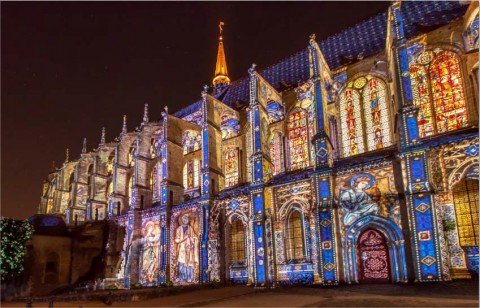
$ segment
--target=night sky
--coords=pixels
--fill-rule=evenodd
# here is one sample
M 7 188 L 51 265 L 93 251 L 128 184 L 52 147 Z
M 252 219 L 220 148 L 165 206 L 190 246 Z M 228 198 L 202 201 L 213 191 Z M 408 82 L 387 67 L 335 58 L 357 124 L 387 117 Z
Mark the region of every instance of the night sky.
M 3 217 L 27 218 L 36 212 L 42 192 L 42 183 L 51 169 L 53 160 L 59 168 L 65 157 L 65 148 L 70 147 L 70 160 L 78 158 L 84 137 L 88 138 L 88 151 L 98 146 L 102 126 L 106 127 L 107 142 L 120 134 L 123 114 L 128 116 L 128 129 L 132 130 L 141 123 L 144 103 L 150 103 L 150 120 L 158 120 L 163 106 L 168 105 L 171 113 L 198 100 L 204 84 L 212 84 L 218 41 L 218 22 L 223 19 L 225 50 L 230 80 L 244 77 L 254 61 L 260 70 L 306 47 L 310 33 L 315 33 L 320 40 L 385 10 L 389 2 L 157 2 L 1 2 L 1 134 L 1 204 Z

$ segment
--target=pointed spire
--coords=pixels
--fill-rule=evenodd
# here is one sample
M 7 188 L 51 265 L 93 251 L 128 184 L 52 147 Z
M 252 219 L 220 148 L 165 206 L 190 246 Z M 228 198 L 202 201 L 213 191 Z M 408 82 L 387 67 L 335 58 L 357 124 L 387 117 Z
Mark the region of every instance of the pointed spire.
M 86 153 L 87 145 L 87 138 L 85 138 L 83 139 L 82 154 L 85 154 Z
M 100 144 L 101 146 L 105 144 L 106 143 L 105 128 L 106 127 L 102 127 L 102 130 Z
M 127 134 L 127 117 L 125 114 L 123 117 L 123 122 L 121 135 L 123 135 Z
M 69 149 L 67 146 L 65 154 L 65 163 L 69 162 Z
M 142 124 L 145 124 L 149 122 L 148 108 L 148 104 L 145 104 L 144 107 L 143 121 Z
M 213 80 L 213 85 L 216 86 L 230 85 L 230 80 L 228 76 L 227 64 L 226 61 L 223 43 L 223 39 L 222 35 L 224 23 L 222 20 L 219 24 L 220 33 L 219 42 L 215 72 L 215 76 Z

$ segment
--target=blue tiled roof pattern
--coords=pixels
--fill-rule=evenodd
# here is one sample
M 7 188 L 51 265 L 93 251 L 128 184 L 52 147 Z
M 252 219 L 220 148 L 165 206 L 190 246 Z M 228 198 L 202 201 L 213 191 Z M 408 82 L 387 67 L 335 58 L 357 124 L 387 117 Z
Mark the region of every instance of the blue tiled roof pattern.
M 308 49 L 306 48 L 299 52 L 262 70 L 259 70 L 259 74 L 265 78 L 273 87 L 277 89 L 281 87 L 281 82 L 283 81 L 287 84 L 296 85 L 300 82 L 303 82 L 309 78 L 309 60 Z M 224 103 L 235 108 L 235 103 L 238 101 L 248 102 L 249 98 L 249 81 L 248 76 L 231 84 L 228 91 L 223 100 Z
M 202 104 L 202 100 L 200 100 L 178 111 L 173 114 L 175 117 L 182 118 L 197 111 L 201 109 Z
M 416 23 L 421 25 L 430 26 L 442 25 L 460 17 L 464 15 L 469 5 L 461 4 L 457 1 L 406 1 L 402 2 L 401 11 L 404 22 L 406 37 L 411 38 L 420 34 L 421 33 L 414 24 Z
M 384 49 L 385 48 L 387 31 L 387 12 L 382 13 L 354 26 L 347 29 L 339 33 L 319 42 L 320 48 L 330 68 L 335 69 L 342 65 L 341 57 L 356 59 L 359 55 L 363 55 L 363 57 L 368 57 Z
M 342 60 L 354 62 L 380 52 L 385 49 L 387 30 L 387 10 L 348 29 L 342 31 L 319 42 L 320 48 L 330 68 L 334 70 L 345 64 Z M 403 1 L 401 7 L 401 11 L 404 22 L 405 32 L 407 40 L 422 33 L 417 25 L 427 27 L 440 26 L 464 15 L 468 7 L 456 1 Z M 259 72 L 263 77 L 277 89 L 281 88 L 281 81 L 291 85 L 296 85 L 300 82 L 306 81 L 309 77 L 309 70 L 308 49 L 306 48 L 299 52 Z M 232 83 L 221 101 L 234 108 L 238 108 L 237 101 L 248 102 L 249 98 L 249 78 L 245 77 Z M 176 113 L 184 116 L 197 110 L 196 103 Z

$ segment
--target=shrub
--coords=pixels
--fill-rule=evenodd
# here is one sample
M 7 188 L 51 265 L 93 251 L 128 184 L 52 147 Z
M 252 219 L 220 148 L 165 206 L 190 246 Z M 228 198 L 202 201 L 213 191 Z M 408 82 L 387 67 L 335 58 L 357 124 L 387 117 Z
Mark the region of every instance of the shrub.
M 108 286 L 107 289 L 108 290 L 118 290 L 118 286 L 116 284 L 112 284 Z

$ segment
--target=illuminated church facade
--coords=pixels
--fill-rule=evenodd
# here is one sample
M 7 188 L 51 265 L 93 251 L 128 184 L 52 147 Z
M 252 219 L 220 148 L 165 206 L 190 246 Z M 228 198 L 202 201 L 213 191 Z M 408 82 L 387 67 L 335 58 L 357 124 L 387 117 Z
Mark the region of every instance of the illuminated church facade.
M 259 286 L 290 284 L 388 283 L 446 281 L 478 274 L 478 156 L 479 152 L 478 123 L 478 2 L 393 2 L 388 10 L 322 41 L 311 36 L 306 48 L 264 69 L 249 68 L 247 77 L 230 83 L 221 35 L 213 86 L 203 88 L 200 100 L 172 114 L 166 106 L 160 122 L 149 121 L 147 105 L 141 127 L 128 132 L 125 118 L 121 133 L 114 141 L 106 142 L 104 130 L 97 149 L 87 153 L 86 140 L 80 158 L 66 161 L 48 175 L 38 213 L 64 215 L 67 225 L 73 226 L 104 220 L 112 226 L 103 255 L 103 279 L 127 288 L 137 283 L 147 286 L 157 286 L 171 281 L 176 285 L 196 284 L 214 281 Z

